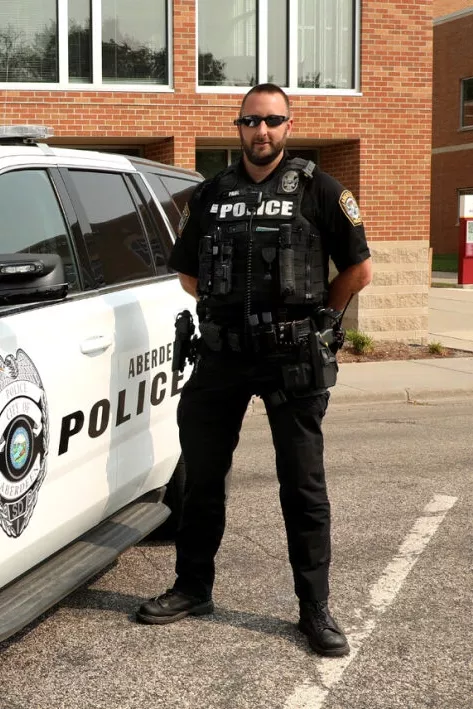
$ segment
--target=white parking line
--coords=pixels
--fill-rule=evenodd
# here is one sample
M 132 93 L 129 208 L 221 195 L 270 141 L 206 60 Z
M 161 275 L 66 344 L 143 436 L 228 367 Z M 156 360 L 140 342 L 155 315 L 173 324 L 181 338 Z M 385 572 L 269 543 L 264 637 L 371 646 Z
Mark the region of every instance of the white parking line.
M 331 689 L 341 678 L 344 672 L 357 655 L 365 640 L 370 636 L 382 615 L 393 602 L 409 573 L 436 532 L 448 512 L 458 500 L 455 496 L 435 495 L 423 510 L 423 516 L 416 521 L 392 561 L 388 564 L 378 580 L 370 589 L 370 602 L 367 610 L 357 612 L 361 622 L 347 633 L 351 648 L 350 655 L 338 659 L 321 658 L 314 668 L 319 672 L 321 684 L 315 684 L 311 679 L 298 686 L 285 703 L 284 709 L 321 709 Z

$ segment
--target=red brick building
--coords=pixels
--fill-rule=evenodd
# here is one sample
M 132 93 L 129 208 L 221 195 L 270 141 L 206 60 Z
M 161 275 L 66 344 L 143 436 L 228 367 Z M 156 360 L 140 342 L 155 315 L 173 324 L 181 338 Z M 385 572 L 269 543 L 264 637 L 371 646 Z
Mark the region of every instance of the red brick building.
M 243 95 L 253 83 L 272 80 L 288 89 L 296 122 L 290 148 L 316 156 L 320 165 L 353 191 L 359 200 L 375 262 L 374 282 L 351 306 L 351 320 L 361 330 L 378 336 L 421 341 L 427 334 L 428 253 L 430 220 L 431 98 L 432 82 L 432 0 L 332 0 L 331 4 L 307 0 L 140 0 L 140 12 L 131 0 L 41 0 L 2 0 L 0 7 L 0 100 L 4 123 L 31 123 L 52 125 L 57 145 L 102 147 L 139 151 L 146 157 L 200 170 L 208 175 L 234 157 L 239 146 L 233 122 Z
M 437 0 L 434 4 L 434 49 L 432 177 L 431 228 L 431 243 L 435 253 L 442 254 L 456 253 L 458 249 L 459 227 L 458 223 L 460 198 L 462 194 L 473 194 L 473 3 L 459 0 Z

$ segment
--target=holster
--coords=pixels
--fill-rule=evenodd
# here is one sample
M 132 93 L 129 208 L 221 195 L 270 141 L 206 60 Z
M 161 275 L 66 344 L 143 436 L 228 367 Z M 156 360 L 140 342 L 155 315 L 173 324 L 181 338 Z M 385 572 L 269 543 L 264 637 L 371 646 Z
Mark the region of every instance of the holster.
M 313 371 L 312 364 L 308 362 L 299 362 L 283 365 L 281 369 L 284 386 L 284 391 L 297 393 L 309 390 L 311 388 L 315 388 L 313 381 Z
M 322 334 L 317 330 L 302 328 L 303 335 L 299 344 L 299 357 L 297 362 L 283 365 L 281 369 L 285 391 L 299 393 L 312 389 L 322 389 L 333 387 L 336 383 L 338 371 L 338 364 L 335 355 L 330 346 L 331 340 L 325 337 L 327 331 Z
M 336 383 L 338 371 L 338 365 L 335 354 L 331 350 L 329 345 L 323 340 L 319 332 L 311 332 L 309 336 L 309 348 L 311 359 L 315 388 L 328 388 L 334 386 Z
M 187 309 L 178 314 L 175 323 L 175 338 L 173 346 L 172 371 L 178 371 L 183 372 L 187 361 L 191 364 L 195 363 L 196 353 L 196 342 L 197 338 L 194 336 L 195 328 L 192 315 Z

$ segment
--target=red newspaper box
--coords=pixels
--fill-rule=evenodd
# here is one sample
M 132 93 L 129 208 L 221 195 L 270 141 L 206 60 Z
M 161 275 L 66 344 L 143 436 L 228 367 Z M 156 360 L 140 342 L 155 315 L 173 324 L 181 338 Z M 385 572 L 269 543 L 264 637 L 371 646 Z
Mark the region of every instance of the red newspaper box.
M 458 284 L 473 284 L 473 194 L 469 195 L 460 195 L 459 236 L 458 273 Z

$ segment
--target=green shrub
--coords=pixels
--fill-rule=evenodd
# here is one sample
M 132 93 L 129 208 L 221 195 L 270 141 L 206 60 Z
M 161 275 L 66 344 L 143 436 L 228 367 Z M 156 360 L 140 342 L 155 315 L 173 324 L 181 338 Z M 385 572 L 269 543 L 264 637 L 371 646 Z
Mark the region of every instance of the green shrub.
M 432 271 L 447 272 L 457 272 L 458 268 L 458 257 L 457 253 L 449 254 L 435 254 L 434 252 L 432 259 Z
M 440 355 L 444 353 L 444 349 L 443 345 L 439 342 L 430 342 L 428 345 L 428 350 L 430 354 L 436 354 Z
M 355 330 L 346 330 L 346 340 L 352 344 L 353 349 L 356 354 L 362 354 L 370 352 L 374 349 L 374 340 L 368 335 L 362 332 Z

